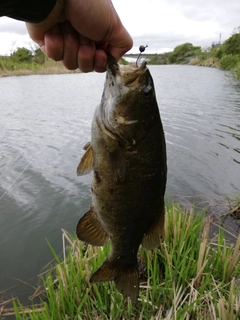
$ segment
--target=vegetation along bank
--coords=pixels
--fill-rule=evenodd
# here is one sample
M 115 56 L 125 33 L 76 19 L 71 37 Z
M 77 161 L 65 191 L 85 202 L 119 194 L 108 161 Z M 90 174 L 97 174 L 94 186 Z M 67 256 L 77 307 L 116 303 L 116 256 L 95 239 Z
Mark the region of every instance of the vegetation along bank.
M 40 320 L 53 319 L 64 320 L 69 319 L 74 320 L 87 319 L 91 320 L 114 319 L 138 319 L 163 320 L 185 319 L 200 320 L 204 319 L 219 320 L 240 319 L 240 235 L 236 236 L 232 244 L 225 240 L 226 232 L 220 227 L 212 236 L 210 231 L 215 221 L 210 216 L 206 217 L 203 211 L 196 213 L 191 209 L 187 212 L 173 203 L 168 205 L 166 210 L 165 237 L 157 249 L 152 250 L 140 249 L 139 264 L 141 268 L 140 279 L 140 294 L 137 304 L 125 301 L 113 282 L 107 282 L 95 284 L 89 284 L 90 276 L 95 269 L 102 264 L 109 252 L 110 248 L 108 244 L 103 247 L 88 246 L 72 237 L 63 229 L 63 260 L 58 256 L 50 246 L 57 262 L 44 276 L 41 284 L 32 296 L 28 306 L 22 304 L 17 298 L 11 300 L 0 303 L 0 315 L 5 319 L 14 315 L 16 320 Z M 239 202 L 234 212 L 239 213 Z
M 194 46 L 190 43 L 184 43 L 174 48 L 174 51 L 161 54 L 149 55 L 148 57 L 148 63 L 156 65 L 177 64 L 186 64 L 203 66 L 220 68 L 224 70 L 228 70 L 233 71 L 237 78 L 240 78 L 240 26 L 234 29 L 233 34 L 222 44 L 218 43 L 206 48 L 202 48 L 199 46 Z M 9 56 L 0 56 L 0 76 L 9 76 L 37 74 L 50 74 L 73 73 L 80 72 L 79 70 L 73 71 L 68 70 L 63 66 L 61 62 L 56 62 L 44 56 L 44 55 L 39 48 L 30 50 L 23 47 L 17 49 Z M 125 64 L 127 63 L 123 58 L 120 63 Z
M 240 78 L 240 26 L 234 29 L 234 33 L 222 44 L 218 43 L 206 48 L 202 48 L 199 46 L 194 46 L 190 43 L 185 43 L 178 46 L 171 52 L 149 56 L 149 64 L 186 64 L 203 66 L 221 68 L 219 69 L 233 71 L 237 78 Z

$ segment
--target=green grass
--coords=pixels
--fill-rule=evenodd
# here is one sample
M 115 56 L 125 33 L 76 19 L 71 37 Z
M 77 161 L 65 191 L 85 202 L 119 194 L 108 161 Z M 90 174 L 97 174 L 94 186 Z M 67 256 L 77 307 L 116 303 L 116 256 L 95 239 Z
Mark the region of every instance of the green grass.
M 70 236 L 67 232 L 63 230 L 64 254 L 64 259 L 60 260 L 50 245 L 56 260 L 56 264 L 43 280 L 44 294 L 40 303 L 29 307 L 22 306 L 18 300 L 14 300 L 14 310 L 16 319 L 48 320 L 75 319 L 169 319 L 217 319 L 221 320 L 240 319 L 240 235 L 234 244 L 226 244 L 223 230 L 219 228 L 219 233 L 210 239 L 209 232 L 211 224 L 210 218 L 205 218 L 204 211 L 194 215 L 193 211 L 187 213 L 173 205 L 166 210 L 165 237 L 159 248 L 151 251 L 140 248 L 141 259 L 146 263 L 146 278 L 140 285 L 140 294 L 138 304 L 134 305 L 129 301 L 124 300 L 121 294 L 117 291 L 113 282 L 94 284 L 89 283 L 90 275 L 102 264 L 109 252 L 109 244 L 102 248 L 87 246 Z M 68 246 L 64 245 L 67 240 Z
M 78 69 L 74 70 L 69 70 L 65 68 L 62 62 L 56 62 L 49 58 L 45 57 L 43 62 L 40 63 L 31 58 L 29 61 L 17 61 L 11 57 L 5 56 L 0 56 L 0 77 L 7 76 L 17 76 L 37 74 L 60 74 L 73 73 L 77 73 L 82 72 Z M 119 63 L 125 65 L 129 63 L 125 59 L 121 58 Z
M 56 62 L 50 59 L 51 58 L 46 58 L 44 63 L 40 64 L 38 62 L 34 61 L 27 62 L 15 61 L 9 57 L 0 56 L 0 77 L 5 76 L 16 76 L 36 74 L 56 74 L 73 73 L 80 72 L 80 70 L 67 70 L 62 63 L 63 62 Z
M 234 70 L 239 62 L 240 61 L 240 57 L 239 55 L 235 55 L 229 54 L 230 55 L 225 55 L 221 58 L 219 62 L 220 68 L 224 69 L 225 70 Z
M 234 199 L 229 199 L 231 198 L 227 197 L 227 209 L 226 209 L 224 214 L 222 214 L 223 222 L 224 220 L 224 219 L 230 216 L 232 219 L 236 220 L 240 220 L 240 199 L 239 197 L 235 195 Z
M 240 61 L 239 61 L 236 66 L 235 68 L 236 76 L 237 79 L 240 79 Z

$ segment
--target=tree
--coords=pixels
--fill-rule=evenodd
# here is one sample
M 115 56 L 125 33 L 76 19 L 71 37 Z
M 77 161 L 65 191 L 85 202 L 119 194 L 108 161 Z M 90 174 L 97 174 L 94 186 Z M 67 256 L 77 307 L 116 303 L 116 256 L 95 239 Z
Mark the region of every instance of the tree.
M 235 34 L 240 33 L 240 26 L 236 27 L 233 29 L 232 35 L 233 34 Z
M 21 48 L 17 48 L 17 50 L 12 53 L 11 56 L 13 59 L 14 60 L 20 62 L 26 62 L 31 61 L 32 57 L 32 52 L 26 48 L 22 47 Z
M 223 46 L 223 50 L 225 54 L 239 54 L 240 52 L 240 33 L 235 33 L 228 39 L 224 42 Z
M 42 49 L 39 48 L 35 49 L 34 54 L 33 61 L 37 63 L 42 64 L 45 62 L 45 56 L 41 50 Z
M 195 54 L 201 52 L 201 47 L 197 46 L 194 46 L 190 43 L 185 43 L 175 47 L 175 48 L 173 52 L 169 54 L 169 62 L 172 63 L 178 63 L 184 61 L 185 58 L 190 56 L 197 55 Z

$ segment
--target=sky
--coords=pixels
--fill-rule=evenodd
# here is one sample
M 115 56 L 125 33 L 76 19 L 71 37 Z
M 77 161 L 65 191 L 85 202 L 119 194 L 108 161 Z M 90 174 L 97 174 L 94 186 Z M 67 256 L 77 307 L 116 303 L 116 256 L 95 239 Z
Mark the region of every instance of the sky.
M 221 34 L 221 43 L 231 36 L 234 28 L 240 26 L 240 0 L 144 0 L 112 0 L 115 7 L 124 25 L 133 38 L 134 45 L 130 53 L 137 53 L 140 45 L 148 45 L 147 53 L 160 53 L 172 51 L 178 45 L 189 42 L 196 46 L 207 47 L 211 46 L 212 42 L 218 42 Z M 28 35 L 24 22 L 17 21 L 6 17 L 0 17 L 0 55 L 10 54 L 18 47 L 25 47 L 35 49 L 36 45 L 32 42 Z

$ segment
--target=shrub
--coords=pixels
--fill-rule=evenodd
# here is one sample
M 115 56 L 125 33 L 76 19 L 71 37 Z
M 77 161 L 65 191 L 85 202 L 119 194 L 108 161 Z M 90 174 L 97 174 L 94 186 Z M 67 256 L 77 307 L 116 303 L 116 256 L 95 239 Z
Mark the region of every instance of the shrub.
M 19 62 L 27 62 L 31 60 L 32 56 L 32 52 L 29 50 L 23 47 L 22 48 L 18 48 L 16 51 L 15 50 L 11 56 L 14 61 Z
M 237 64 L 235 69 L 237 78 L 240 79 L 240 60 Z
M 231 70 L 235 68 L 237 64 L 240 60 L 240 55 L 236 55 L 228 54 L 230 55 L 225 55 L 220 59 L 219 63 L 221 68 L 225 70 Z

